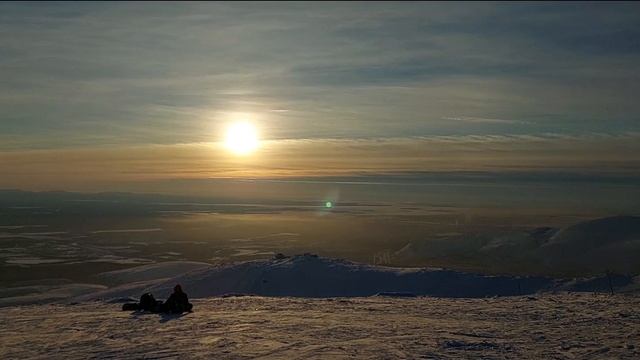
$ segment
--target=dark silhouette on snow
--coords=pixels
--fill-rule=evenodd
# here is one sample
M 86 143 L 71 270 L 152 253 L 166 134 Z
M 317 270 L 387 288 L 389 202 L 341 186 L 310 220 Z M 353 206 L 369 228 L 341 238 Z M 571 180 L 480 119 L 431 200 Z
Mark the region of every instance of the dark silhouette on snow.
M 139 305 L 141 310 L 145 311 L 156 312 L 160 312 L 162 309 L 162 301 L 158 300 L 155 299 L 151 293 L 146 293 L 141 296 Z
M 174 291 L 166 301 L 163 305 L 164 312 L 178 313 L 187 312 L 191 312 L 193 304 L 189 303 L 187 294 L 183 292 L 181 287 L 179 284 L 174 287 Z
M 151 312 L 158 313 L 163 311 L 163 305 L 162 301 L 155 299 L 151 293 L 144 293 L 140 298 L 139 303 L 129 303 L 123 304 L 122 311 L 146 311 Z
M 193 307 L 192 303 L 189 303 L 187 294 L 182 291 L 181 285 L 177 284 L 174 288 L 174 292 L 170 296 L 164 303 L 160 300 L 156 300 L 151 293 L 146 293 L 141 296 L 139 303 L 129 303 L 123 304 L 122 311 L 146 311 L 156 313 L 168 313 L 179 314 L 185 312 L 191 312 Z

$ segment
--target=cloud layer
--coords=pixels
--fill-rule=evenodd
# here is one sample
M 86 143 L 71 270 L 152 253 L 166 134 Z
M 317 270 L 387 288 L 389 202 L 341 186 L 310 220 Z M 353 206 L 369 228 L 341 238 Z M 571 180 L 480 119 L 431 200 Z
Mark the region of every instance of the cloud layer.
M 637 4 L 501 4 L 377 3 L 373 4 L 213 3 L 86 3 L 37 4 L 3 3 L 0 7 L 0 76 L 3 80 L 0 86 L 0 149 L 53 148 L 72 146 L 196 143 L 213 141 L 230 113 L 247 113 L 260 120 L 265 136 L 274 139 L 341 138 L 465 135 L 614 132 L 638 131 L 639 54 L 640 8 Z
M 522 135 L 448 136 L 401 138 L 343 139 L 306 139 L 271 141 L 265 142 L 257 153 L 248 157 L 233 156 L 219 143 L 209 143 L 92 148 L 0 152 L 0 188 L 19 188 L 37 190 L 89 190 L 114 189 L 126 182 L 161 180 L 228 178 L 286 179 L 328 177 L 350 177 L 350 181 L 359 181 L 358 177 L 377 175 L 397 177 L 413 173 L 477 172 L 508 173 L 564 173 L 596 181 L 601 175 L 636 178 L 640 175 L 640 142 L 637 134 L 612 135 L 596 134 L 577 136 L 549 134 L 543 136 Z

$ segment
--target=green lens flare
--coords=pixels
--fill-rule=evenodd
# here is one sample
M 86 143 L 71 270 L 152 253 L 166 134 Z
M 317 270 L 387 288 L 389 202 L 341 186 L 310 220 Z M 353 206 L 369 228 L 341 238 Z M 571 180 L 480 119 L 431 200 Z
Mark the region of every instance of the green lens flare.
M 326 209 L 327 208 L 331 208 L 333 207 L 333 203 L 331 201 L 327 201 L 325 204 Z

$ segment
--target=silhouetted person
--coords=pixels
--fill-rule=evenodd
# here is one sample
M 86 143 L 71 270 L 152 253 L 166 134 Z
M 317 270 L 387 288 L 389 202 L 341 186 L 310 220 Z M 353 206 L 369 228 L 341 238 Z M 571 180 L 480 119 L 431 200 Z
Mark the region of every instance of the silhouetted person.
M 178 313 L 187 312 L 191 312 L 193 305 L 189 303 L 187 294 L 183 292 L 181 287 L 179 284 L 174 287 L 174 291 L 166 301 L 164 302 L 163 307 L 164 312 Z
M 163 305 L 162 301 L 156 300 L 151 293 L 144 293 L 140 298 L 139 303 L 129 303 L 123 304 L 122 310 L 126 311 L 130 310 L 139 311 L 146 311 L 153 312 L 157 313 L 163 311 Z

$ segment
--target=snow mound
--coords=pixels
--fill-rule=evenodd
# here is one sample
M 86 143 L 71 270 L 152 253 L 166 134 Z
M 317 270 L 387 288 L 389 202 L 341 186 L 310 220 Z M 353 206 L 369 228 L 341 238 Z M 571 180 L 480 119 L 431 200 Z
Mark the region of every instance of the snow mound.
M 637 274 L 640 268 L 640 217 L 634 216 L 616 216 L 581 222 L 562 229 L 540 248 L 539 255 L 545 266 L 556 269 L 570 270 L 577 273 L 590 274 L 601 274 L 607 271 L 630 274 Z
M 622 242 L 636 240 L 640 240 L 640 217 L 636 216 L 616 216 L 580 222 L 562 229 L 550 239 L 549 245 L 560 244 L 570 244 L 575 243 L 583 246 L 594 247 L 602 246 L 617 242 Z
M 200 262 L 180 261 L 166 262 L 151 264 L 97 274 L 102 281 L 111 284 L 123 284 L 135 282 L 148 281 L 162 279 L 171 278 L 196 270 L 206 268 L 212 265 Z
M 417 264 L 428 263 L 433 260 L 444 259 L 470 258 L 478 264 L 478 268 L 490 268 L 499 271 L 560 276 L 597 276 L 609 271 L 626 274 L 640 274 L 640 216 L 614 216 L 584 221 L 559 229 L 544 227 L 535 228 L 528 231 L 516 230 L 501 234 L 469 234 L 459 237 L 426 239 L 411 242 L 395 253 L 395 261 Z
M 402 269 L 368 265 L 304 254 L 298 256 L 251 261 L 219 266 L 210 266 L 181 275 L 171 279 L 121 286 L 84 297 L 81 300 L 104 299 L 118 297 L 137 296 L 148 291 L 160 298 L 168 296 L 176 283 L 180 283 L 192 298 L 203 298 L 234 293 L 268 296 L 317 297 L 350 297 L 371 296 L 382 293 L 406 293 L 442 297 L 480 297 L 530 294 L 552 287 L 555 283 L 551 279 L 539 277 L 528 277 L 492 276 L 437 269 L 409 268 Z

